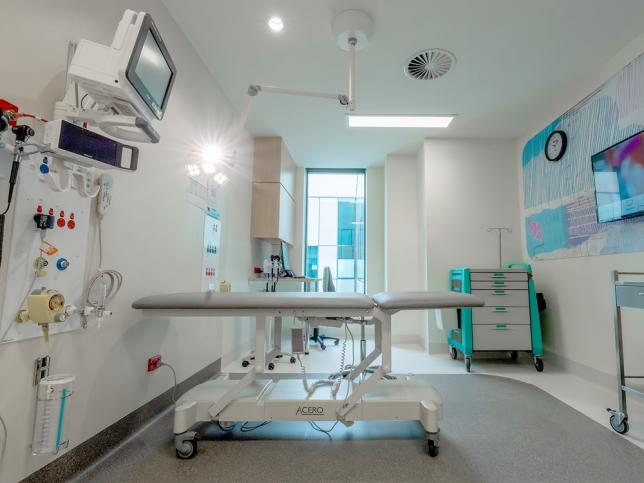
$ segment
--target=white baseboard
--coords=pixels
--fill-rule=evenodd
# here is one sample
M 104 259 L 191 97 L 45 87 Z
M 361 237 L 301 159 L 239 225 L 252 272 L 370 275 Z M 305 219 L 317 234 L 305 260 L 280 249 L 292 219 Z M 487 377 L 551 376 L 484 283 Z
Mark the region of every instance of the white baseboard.
M 416 334 L 392 334 L 392 344 L 412 344 L 423 345 L 423 339 L 420 335 Z
M 616 384 L 616 375 L 603 372 L 591 367 L 564 357 L 554 352 L 546 350 L 544 355 L 544 359 L 548 365 L 552 365 L 575 375 L 590 382 L 606 387 L 614 387 Z

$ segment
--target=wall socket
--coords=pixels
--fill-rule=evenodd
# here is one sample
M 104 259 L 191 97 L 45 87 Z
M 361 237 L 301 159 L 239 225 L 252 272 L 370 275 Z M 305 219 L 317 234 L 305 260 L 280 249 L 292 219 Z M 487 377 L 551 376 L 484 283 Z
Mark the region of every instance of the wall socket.
M 38 385 L 41 380 L 45 377 L 49 376 L 51 361 L 50 356 L 46 355 L 35 360 L 34 379 L 34 385 Z

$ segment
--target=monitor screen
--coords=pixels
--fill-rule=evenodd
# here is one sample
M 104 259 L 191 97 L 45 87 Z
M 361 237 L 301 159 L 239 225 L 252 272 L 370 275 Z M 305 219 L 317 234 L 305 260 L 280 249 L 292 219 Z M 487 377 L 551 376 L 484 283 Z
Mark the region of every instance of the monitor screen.
M 162 119 L 176 71 L 174 65 L 164 44 L 151 20 L 144 22 L 127 69 L 127 78 L 157 119 Z
M 592 167 L 593 171 L 597 206 L 597 215 L 599 223 L 614 221 L 644 214 L 644 130 L 603 151 L 592 156 Z

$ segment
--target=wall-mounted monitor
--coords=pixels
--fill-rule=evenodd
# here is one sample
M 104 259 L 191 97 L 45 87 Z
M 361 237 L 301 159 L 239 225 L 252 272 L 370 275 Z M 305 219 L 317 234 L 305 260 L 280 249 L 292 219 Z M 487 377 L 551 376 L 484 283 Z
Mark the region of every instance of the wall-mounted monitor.
M 115 114 L 141 117 L 147 120 L 162 119 L 168 102 L 176 75 L 176 68 L 159 32 L 150 15 L 146 13 L 127 10 L 121 19 L 111 45 L 107 46 L 83 39 L 79 41 L 69 69 L 69 76 L 94 100 L 107 108 Z
M 598 223 L 615 221 L 636 216 L 644 215 L 644 130 L 592 156 L 592 161 L 596 198 Z

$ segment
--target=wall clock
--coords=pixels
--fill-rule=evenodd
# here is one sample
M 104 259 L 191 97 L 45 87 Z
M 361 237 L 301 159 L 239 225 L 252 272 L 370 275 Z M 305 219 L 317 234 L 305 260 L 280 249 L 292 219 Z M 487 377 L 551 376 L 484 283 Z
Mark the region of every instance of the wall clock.
M 550 161 L 558 161 L 564 156 L 567 146 L 567 137 L 566 133 L 560 130 L 556 130 L 551 133 L 548 137 L 545 146 L 544 150 L 546 158 Z

